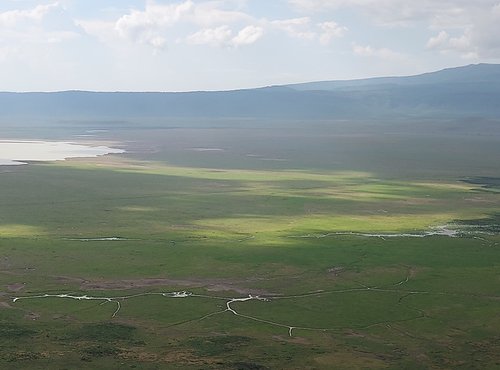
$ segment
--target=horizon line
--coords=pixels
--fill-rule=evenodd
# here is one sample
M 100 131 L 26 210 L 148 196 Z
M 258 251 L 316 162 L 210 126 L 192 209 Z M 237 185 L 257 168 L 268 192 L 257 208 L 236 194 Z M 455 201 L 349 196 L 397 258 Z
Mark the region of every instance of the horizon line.
M 396 75 L 376 76 L 360 78 L 342 79 L 336 79 L 312 80 L 297 82 L 293 82 L 281 84 L 275 84 L 260 86 L 223 89 L 211 89 L 189 90 L 105 90 L 94 90 L 78 89 L 56 90 L 34 90 L 12 91 L 4 90 L 0 91 L 0 94 L 4 94 L 8 93 L 13 94 L 40 94 L 71 93 L 128 93 L 163 94 L 167 93 L 172 94 L 205 93 L 222 92 L 220 93 L 254 90 L 272 88 L 286 87 L 327 82 L 338 82 L 363 81 L 380 79 L 403 78 L 422 76 L 428 74 L 436 73 L 448 70 L 455 69 L 465 68 L 473 66 L 488 65 L 495 65 L 500 66 L 500 63 L 485 63 L 481 62 L 444 68 L 412 75 Z

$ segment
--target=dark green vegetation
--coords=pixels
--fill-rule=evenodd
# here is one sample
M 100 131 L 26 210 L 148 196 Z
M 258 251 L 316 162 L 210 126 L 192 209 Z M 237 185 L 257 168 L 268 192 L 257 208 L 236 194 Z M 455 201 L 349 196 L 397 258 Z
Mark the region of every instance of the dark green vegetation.
M 58 122 L 57 136 L 51 127 L 6 126 L 10 137 L 74 137 L 101 128 L 86 140 L 117 141 L 130 152 L 124 155 L 0 168 L 0 368 L 107 369 L 142 368 L 148 369 L 405 368 L 491 369 L 500 367 L 500 259 L 498 170 L 500 139 L 496 121 L 319 122 L 235 121 L 163 121 L 148 122 Z M 445 225 L 459 233 L 457 237 L 442 235 L 419 236 Z M 266 300 L 233 301 L 227 311 L 227 302 L 250 295 L 270 298 Z M 177 299 L 163 292 L 188 291 L 194 295 Z M 13 301 L 13 297 L 40 297 Z M 57 298 L 63 292 L 73 297 Z

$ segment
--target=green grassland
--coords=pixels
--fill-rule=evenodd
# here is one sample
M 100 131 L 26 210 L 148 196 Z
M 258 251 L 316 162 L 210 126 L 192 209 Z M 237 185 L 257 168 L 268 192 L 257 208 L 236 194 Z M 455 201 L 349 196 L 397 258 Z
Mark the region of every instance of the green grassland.
M 328 125 L 265 126 L 211 127 L 202 127 L 116 127 L 111 124 L 94 140 L 113 141 L 126 148 L 127 154 L 0 168 L 0 367 L 35 369 L 124 369 L 333 369 L 387 368 L 392 369 L 500 369 L 500 251 L 499 136 L 415 133 L 386 135 L 394 126 L 382 126 L 385 135 L 377 134 L 373 123 L 365 124 L 361 134 L 351 127 Z M 430 233 L 443 226 L 460 233 L 455 237 Z M 68 137 L 88 128 L 82 124 L 63 132 Z M 187 291 L 193 294 L 179 299 L 163 293 Z M 250 295 L 267 298 L 235 302 Z M 61 294 L 88 298 L 55 297 Z

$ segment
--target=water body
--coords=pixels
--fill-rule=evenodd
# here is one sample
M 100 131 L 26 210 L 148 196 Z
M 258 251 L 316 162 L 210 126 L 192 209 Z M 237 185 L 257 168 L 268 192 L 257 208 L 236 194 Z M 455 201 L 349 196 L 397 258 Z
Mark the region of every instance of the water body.
M 20 165 L 25 164 L 30 161 L 51 161 L 64 160 L 69 158 L 84 157 L 95 157 L 110 154 L 117 154 L 124 153 L 124 150 L 105 146 L 95 146 L 66 142 L 38 141 L 18 141 L 0 140 L 0 165 Z

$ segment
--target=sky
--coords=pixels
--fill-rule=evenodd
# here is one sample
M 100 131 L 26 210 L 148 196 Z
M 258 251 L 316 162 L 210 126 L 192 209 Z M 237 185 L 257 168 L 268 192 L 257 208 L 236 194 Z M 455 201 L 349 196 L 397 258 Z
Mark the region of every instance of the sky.
M 445 68 L 476 63 L 500 63 L 500 0 L 209 0 L 0 0 L 0 91 L 51 91 L 74 90 L 113 91 L 167 91 L 226 90 L 311 81 L 349 79 L 382 76 L 412 75 Z

